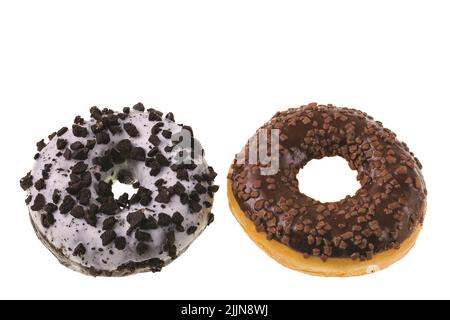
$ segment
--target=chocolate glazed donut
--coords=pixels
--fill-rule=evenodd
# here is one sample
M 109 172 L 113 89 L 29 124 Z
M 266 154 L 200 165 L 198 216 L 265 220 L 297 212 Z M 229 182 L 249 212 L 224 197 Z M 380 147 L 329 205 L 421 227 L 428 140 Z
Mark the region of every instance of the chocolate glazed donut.
M 259 131 L 279 129 L 279 171 L 272 175 L 262 175 L 264 165 L 234 162 L 229 175 L 229 198 L 231 209 L 250 237 L 271 256 L 286 266 L 309 274 L 327 276 L 353 276 L 374 272 L 387 267 L 405 255 L 414 244 L 422 225 L 426 208 L 426 189 L 419 161 L 404 143 L 397 140 L 395 134 L 366 114 L 358 110 L 324 105 L 311 104 L 277 113 L 270 121 L 261 127 Z M 297 174 L 310 160 L 338 156 L 346 159 L 350 167 L 358 172 L 357 178 L 361 186 L 354 196 L 349 196 L 337 202 L 321 203 L 300 192 Z

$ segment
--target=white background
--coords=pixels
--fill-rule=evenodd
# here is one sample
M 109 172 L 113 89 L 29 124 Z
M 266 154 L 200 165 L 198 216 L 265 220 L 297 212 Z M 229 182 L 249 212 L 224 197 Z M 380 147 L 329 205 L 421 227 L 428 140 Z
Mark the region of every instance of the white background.
M 126 298 L 159 299 L 261 298 L 282 299 L 349 298 L 450 298 L 449 289 L 449 156 L 450 8 L 447 1 L 222 1 L 75 1 L 17 1 L 1 1 L 0 8 L 0 111 L 1 149 L 0 298 Z M 269 258 L 252 243 L 234 219 L 227 206 L 226 173 L 234 155 L 257 128 L 277 111 L 312 101 L 359 108 L 372 115 L 398 134 L 421 159 L 429 192 L 428 211 L 423 232 L 414 248 L 407 257 L 383 272 L 359 278 L 343 279 L 316 278 L 286 269 Z M 120 109 L 139 101 L 148 106 L 174 112 L 178 122 L 190 124 L 205 148 L 208 161 L 219 173 L 217 181 L 221 186 L 214 208 L 216 220 L 185 254 L 159 274 L 144 274 L 120 279 L 90 278 L 62 267 L 36 238 L 30 225 L 19 180 L 31 167 L 36 141 L 64 125 L 70 125 L 77 114 L 88 117 L 88 107 L 95 105 Z M 329 161 L 328 166 L 315 164 L 305 170 L 305 183 L 318 198 L 342 196 L 342 189 L 352 191 L 354 173 L 349 170 L 336 170 Z M 321 174 L 326 166 L 332 176 Z

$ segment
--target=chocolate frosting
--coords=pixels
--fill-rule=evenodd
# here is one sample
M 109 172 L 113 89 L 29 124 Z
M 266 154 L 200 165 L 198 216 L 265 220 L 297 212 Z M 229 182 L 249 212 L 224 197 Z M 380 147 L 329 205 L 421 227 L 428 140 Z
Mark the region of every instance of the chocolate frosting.
M 247 160 L 244 165 L 234 161 L 229 177 L 231 181 L 233 194 L 246 216 L 253 221 L 257 230 L 266 233 L 268 239 L 278 241 L 307 256 L 319 256 L 324 260 L 330 257 L 336 258 L 369 259 L 376 253 L 399 247 L 423 221 L 426 204 L 426 189 L 419 161 L 403 142 L 398 141 L 394 133 L 365 113 L 354 109 L 342 108 L 326 105 L 311 104 L 278 113 L 257 131 L 279 129 L 280 139 L 278 148 L 280 153 L 280 169 L 276 175 L 263 175 L 261 171 L 262 165 L 249 164 Z M 322 203 L 311 198 L 299 191 L 297 174 L 310 160 L 338 156 L 346 159 L 351 169 L 357 170 L 357 177 L 361 187 L 354 196 L 349 196 L 337 202 Z M 248 143 L 244 150 L 248 156 Z

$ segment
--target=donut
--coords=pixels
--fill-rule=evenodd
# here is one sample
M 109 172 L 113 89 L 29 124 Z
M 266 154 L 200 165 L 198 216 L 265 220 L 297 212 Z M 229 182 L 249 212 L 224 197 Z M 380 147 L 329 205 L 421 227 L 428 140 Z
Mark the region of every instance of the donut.
M 382 270 L 402 258 L 413 246 L 422 227 L 426 208 L 426 186 L 421 172 L 422 166 L 419 161 L 403 142 L 398 141 L 394 133 L 365 113 L 354 109 L 312 104 L 275 113 L 271 120 L 262 126 L 235 159 L 228 175 L 228 197 L 231 210 L 249 237 L 270 256 L 286 267 L 312 275 L 334 277 L 358 276 Z M 357 171 L 357 178 L 361 187 L 355 194 L 336 202 L 322 203 L 300 192 L 297 174 L 310 160 L 336 156 L 342 157 L 347 161 L 350 168 Z M 271 160 L 278 163 L 278 170 L 270 172 L 268 163 L 250 159 L 252 142 L 258 136 L 267 138 L 254 145 L 258 153 L 263 151 L 264 144 L 270 145 Z M 269 136 L 277 137 L 269 141 Z
M 71 128 L 63 127 L 50 135 L 48 143 L 41 139 L 37 144 L 38 152 L 35 156 L 34 167 L 20 181 L 20 185 L 26 192 L 26 200 L 32 225 L 38 237 L 63 265 L 73 270 L 92 276 L 124 276 L 147 271 L 158 272 L 185 251 L 190 245 L 215 218 L 211 211 L 214 195 L 218 188 L 214 183 L 216 174 L 204 159 L 204 152 L 189 126 L 177 124 L 172 113 L 164 114 L 154 109 L 145 109 L 141 102 L 131 108 L 127 107 L 121 112 L 91 107 L 89 121 L 77 115 Z M 133 192 L 115 195 L 112 189 L 114 183 L 128 184 Z

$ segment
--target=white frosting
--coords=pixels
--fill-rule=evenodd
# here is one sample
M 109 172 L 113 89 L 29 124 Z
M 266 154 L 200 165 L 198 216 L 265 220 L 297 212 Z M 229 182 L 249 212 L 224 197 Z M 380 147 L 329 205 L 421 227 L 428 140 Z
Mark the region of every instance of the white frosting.
M 177 195 L 173 196 L 168 204 L 164 205 L 155 201 L 158 192 L 154 182 L 161 178 L 167 181 L 167 187 L 175 184 L 178 180 L 175 172 L 168 167 L 163 167 L 157 177 L 149 176 L 150 168 L 146 167 L 143 161 L 128 160 L 123 164 L 116 166 L 107 173 L 102 173 L 102 180 L 114 180 L 119 168 L 127 167 L 142 186 L 152 191 L 152 200 L 148 206 L 144 207 L 138 203 L 133 205 L 128 209 L 124 209 L 114 216 L 118 221 L 115 226 L 114 230 L 118 236 L 124 236 L 127 241 L 126 248 L 122 250 L 117 250 L 112 243 L 104 247 L 101 238 L 103 221 L 110 216 L 101 213 L 97 214 L 98 221 L 96 227 L 87 224 L 85 220 L 75 218 L 70 214 L 61 214 L 58 210 L 53 213 L 56 222 L 48 228 L 42 227 L 41 216 L 45 211 L 32 211 L 31 207 L 37 194 L 40 193 L 45 196 L 47 203 L 52 201 L 52 195 L 55 189 L 61 190 L 61 201 L 56 205 L 60 206 L 64 197 L 68 194 L 65 189 L 68 185 L 71 167 L 80 160 L 67 160 L 62 156 L 56 157 L 57 153 L 65 150 L 58 150 L 56 144 L 57 138 L 62 138 L 68 140 L 67 149 L 74 141 L 81 141 L 84 145 L 88 139 L 96 139 L 90 128 L 97 120 L 91 119 L 83 126 L 88 128 L 88 134 L 86 138 L 74 137 L 71 127 L 65 134 L 60 137 L 54 137 L 42 151 L 32 170 L 33 182 L 42 177 L 42 172 L 45 164 L 51 163 L 50 177 L 46 181 L 46 188 L 39 191 L 33 186 L 27 190 L 28 195 L 32 195 L 32 200 L 28 206 L 31 217 L 38 231 L 52 246 L 61 251 L 64 256 L 77 264 L 87 268 L 93 267 L 97 270 L 108 271 L 114 271 L 120 266 L 128 262 L 139 262 L 154 258 L 159 258 L 166 264 L 172 260 L 163 249 L 166 234 L 171 227 L 159 227 L 154 230 L 144 230 L 150 233 L 153 241 L 147 243 L 151 249 L 139 256 L 136 250 L 137 241 L 134 236 L 134 232 L 128 237 L 126 233 L 130 226 L 126 219 L 129 213 L 144 208 L 146 216 L 153 215 L 157 221 L 160 211 L 170 215 L 178 211 L 184 218 L 182 225 L 186 230 L 192 226 L 198 227 L 194 234 L 188 235 L 186 231 L 182 232 L 175 231 L 175 244 L 178 254 L 182 253 L 205 228 L 208 223 L 208 217 L 211 210 L 202 205 L 202 210 L 197 213 L 190 213 L 188 204 L 182 205 Z M 140 134 L 135 138 L 130 138 L 125 131 L 112 135 L 108 130 L 111 140 L 108 144 L 96 144 L 84 162 L 89 165 L 88 171 L 92 172 L 91 202 L 96 204 L 97 193 L 95 189 L 97 181 L 92 173 L 100 172 L 99 166 L 94 166 L 91 160 L 95 157 L 100 156 L 113 147 L 122 139 L 130 139 L 134 147 L 141 147 L 148 152 L 152 147 L 148 139 L 151 134 L 151 129 L 157 121 L 148 121 L 148 112 L 143 112 L 131 110 L 128 118 L 119 123 L 131 122 L 136 126 Z M 180 181 L 184 186 L 188 194 L 192 191 L 197 183 L 191 176 L 197 174 L 209 173 L 207 164 L 203 157 L 199 157 L 196 161 L 197 166 L 193 171 L 188 171 L 190 181 Z M 171 161 L 175 155 L 177 148 L 170 152 L 164 151 L 164 147 L 172 144 L 171 139 L 165 139 L 158 133 L 161 143 L 158 149 Z M 182 127 L 171 121 L 163 118 L 164 128 L 172 131 L 173 135 L 182 131 Z M 73 251 L 80 242 L 84 245 L 86 252 L 83 256 L 74 256 Z M 212 203 L 212 199 L 208 193 L 199 194 L 201 205 L 205 201 Z M 207 182 L 202 182 L 203 186 L 208 187 Z M 114 195 L 116 199 L 121 195 Z

